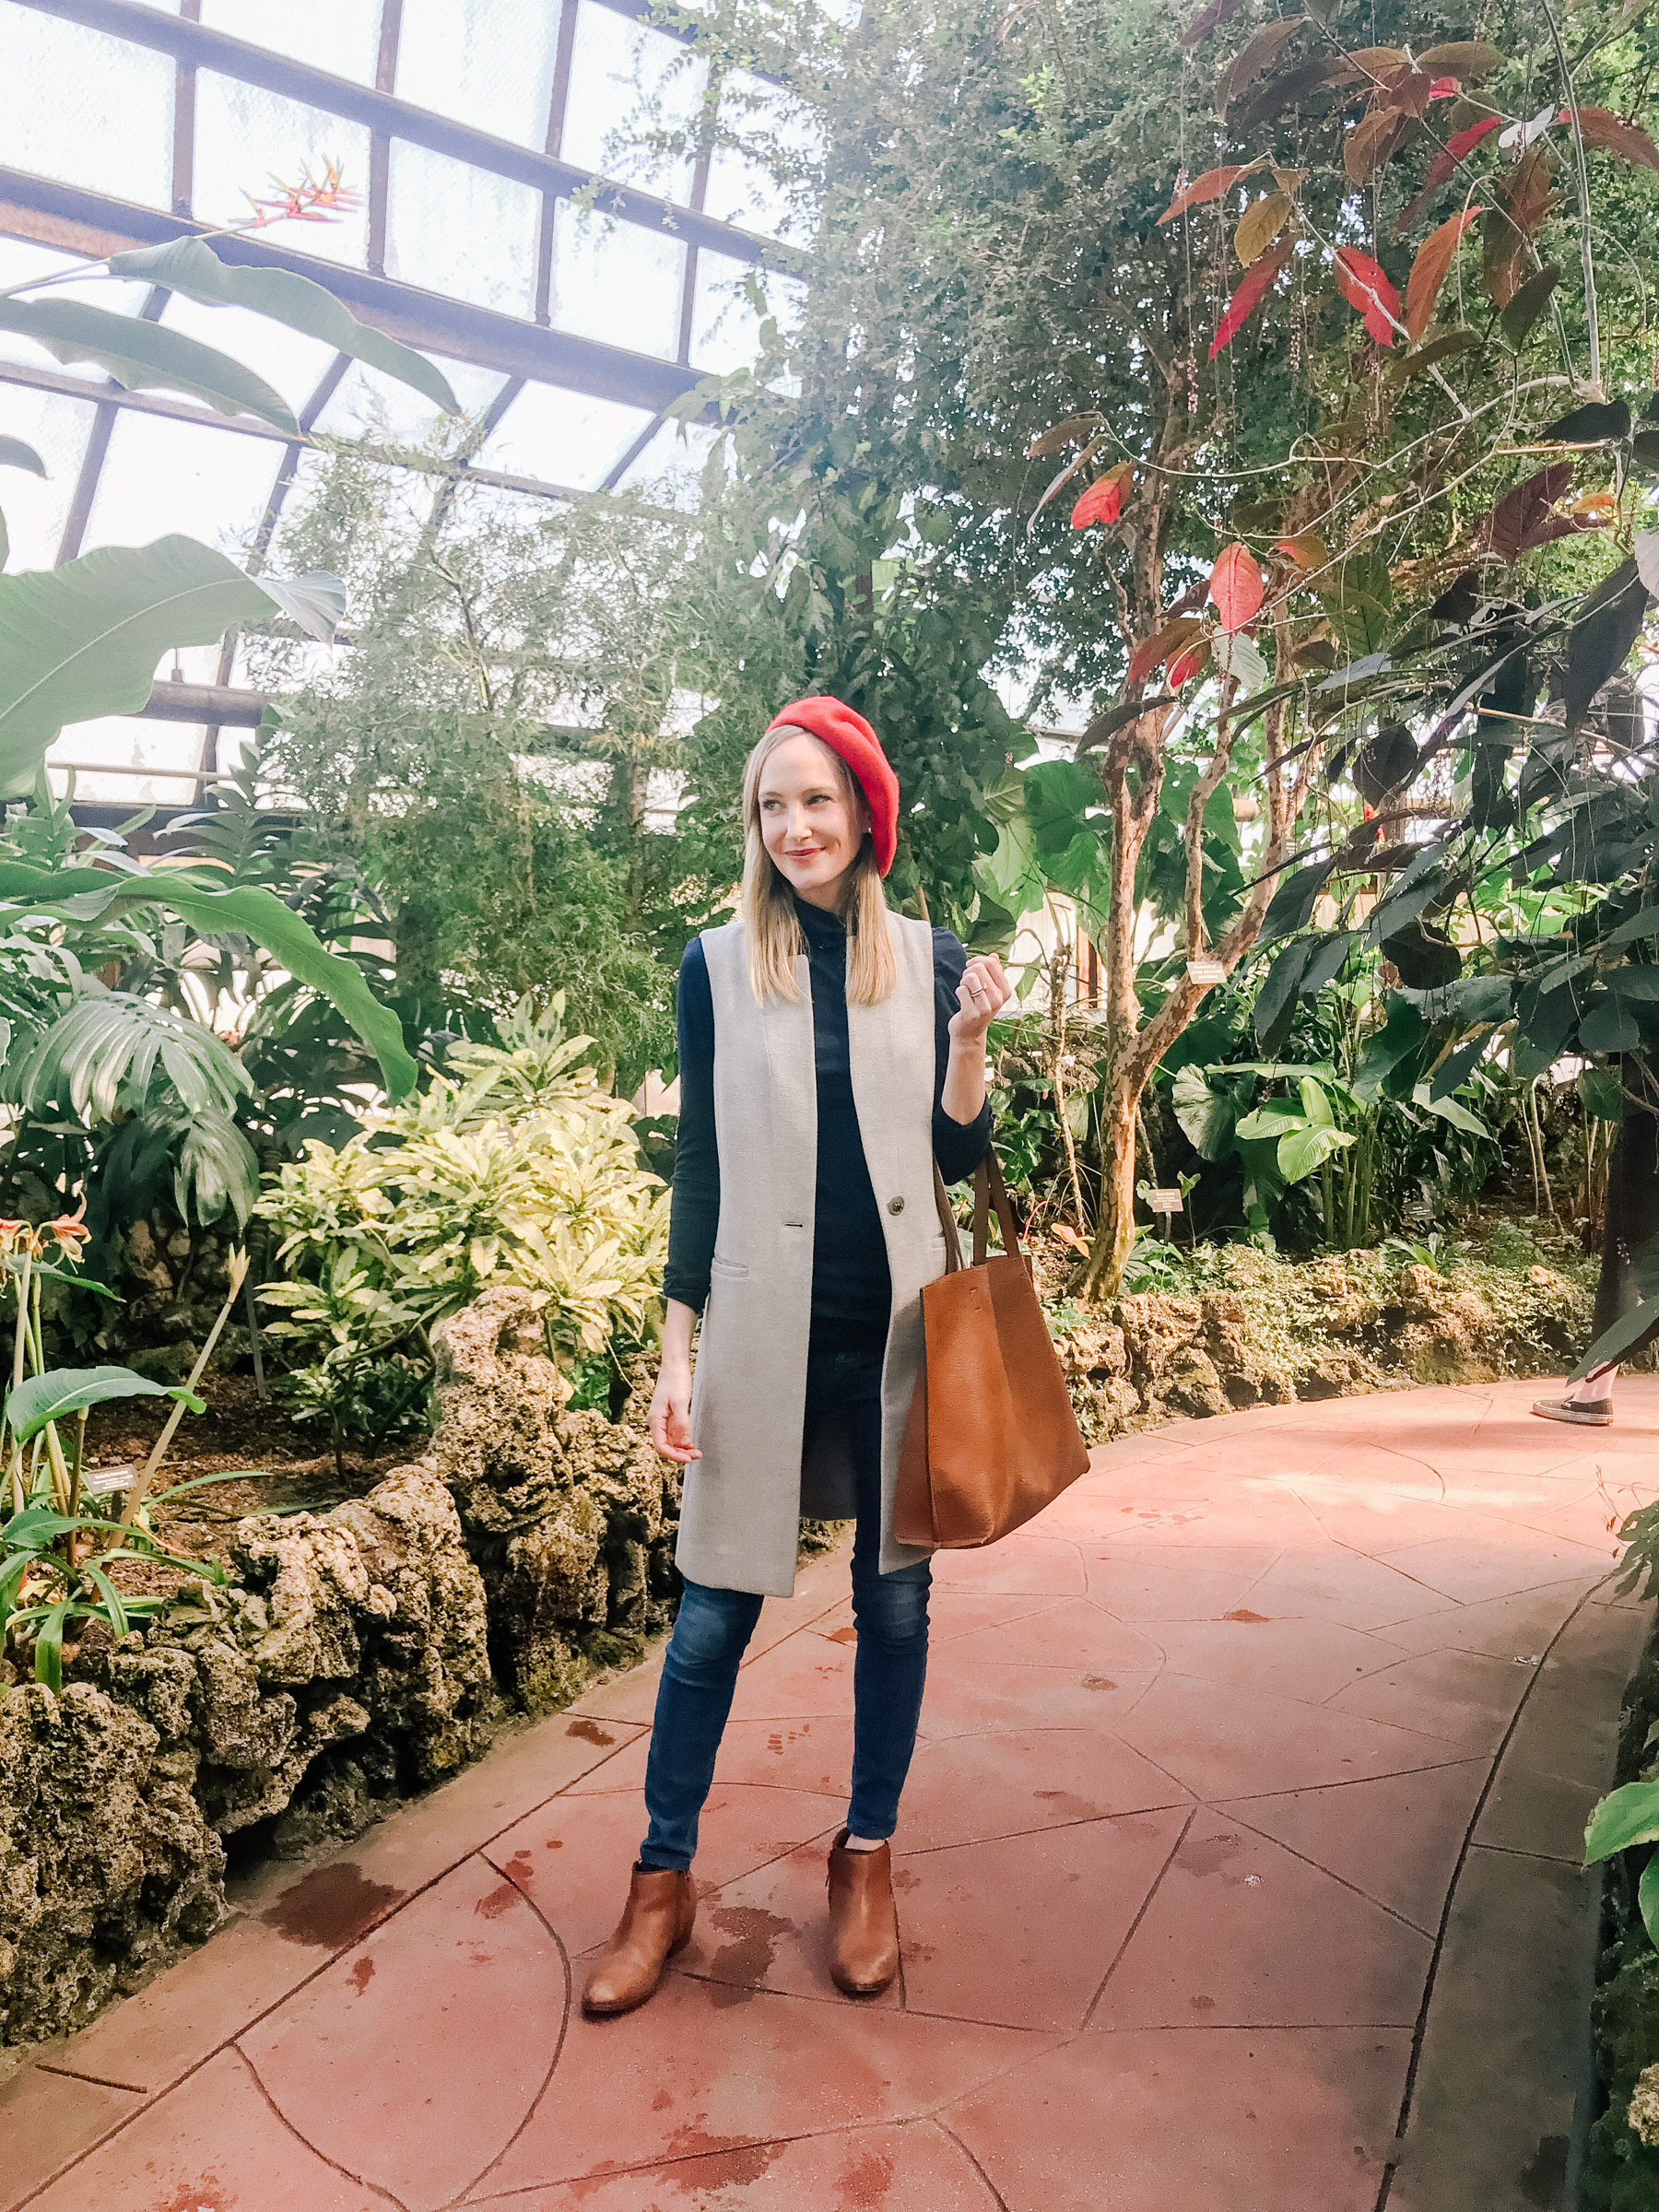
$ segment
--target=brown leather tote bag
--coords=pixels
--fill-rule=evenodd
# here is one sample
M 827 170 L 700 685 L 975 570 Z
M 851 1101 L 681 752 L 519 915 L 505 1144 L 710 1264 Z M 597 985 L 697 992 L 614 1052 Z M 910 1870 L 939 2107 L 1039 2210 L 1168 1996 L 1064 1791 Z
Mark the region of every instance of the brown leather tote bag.
M 964 1265 L 957 1225 L 935 1168 L 935 1198 L 946 1237 L 947 1273 L 922 1289 L 925 1355 L 905 1428 L 895 1494 L 891 1535 L 900 1542 L 946 1548 L 979 1547 L 993 1543 L 1031 1519 L 1088 1469 L 1088 1459 L 1027 1262 L 1021 1251 L 1011 1204 L 994 1155 L 989 1153 L 974 1176 L 973 1265 Z M 987 1258 L 988 1208 L 994 1201 L 1005 1251 Z

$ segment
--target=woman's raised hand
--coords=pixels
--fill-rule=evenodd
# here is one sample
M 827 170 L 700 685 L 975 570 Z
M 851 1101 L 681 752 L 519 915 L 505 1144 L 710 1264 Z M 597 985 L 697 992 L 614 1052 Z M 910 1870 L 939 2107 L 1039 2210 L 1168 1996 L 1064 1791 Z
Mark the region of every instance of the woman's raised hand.
M 649 1411 L 649 1429 L 652 1443 L 660 1455 L 676 1464 L 685 1465 L 700 1457 L 700 1453 L 691 1440 L 689 1419 L 691 1390 L 691 1372 L 688 1360 L 666 1355 L 660 1368 Z
M 949 1021 L 949 1032 L 953 1044 L 967 1046 L 982 1045 L 991 1022 L 1016 996 L 999 959 L 993 954 L 975 956 L 968 960 L 958 993 L 959 1009 Z

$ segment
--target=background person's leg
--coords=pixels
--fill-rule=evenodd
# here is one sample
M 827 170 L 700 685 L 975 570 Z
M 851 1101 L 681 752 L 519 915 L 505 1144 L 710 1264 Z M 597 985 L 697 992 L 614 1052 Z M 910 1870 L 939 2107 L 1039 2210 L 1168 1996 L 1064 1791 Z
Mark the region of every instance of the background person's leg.
M 1627 1098 L 1625 1119 L 1620 1125 L 1609 1163 L 1601 1270 L 1591 1325 L 1592 1344 L 1638 1303 L 1637 1267 L 1645 1247 L 1659 1232 L 1659 1115 Z M 1561 1398 L 1535 1401 L 1534 1410 L 1546 1418 L 1606 1425 L 1612 1418 L 1614 1387 L 1618 1371 L 1618 1363 L 1602 1368 L 1569 1388 Z M 1624 1355 L 1627 1359 L 1653 1341 L 1658 1326 Z
M 688 1582 L 664 1662 L 644 1784 L 649 1830 L 639 1854 L 641 1866 L 682 1871 L 689 1866 L 696 1849 L 700 1815 L 708 1794 L 741 1660 L 759 1615 L 762 1600 L 758 1594 L 713 1588 Z

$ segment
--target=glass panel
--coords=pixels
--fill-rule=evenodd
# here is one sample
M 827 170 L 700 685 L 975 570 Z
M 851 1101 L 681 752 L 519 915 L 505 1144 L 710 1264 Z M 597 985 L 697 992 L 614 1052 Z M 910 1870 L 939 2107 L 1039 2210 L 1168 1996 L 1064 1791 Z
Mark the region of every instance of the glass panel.
M 3 158 L 7 165 L 141 204 L 171 206 L 174 64 L 163 54 L 16 6 L 0 7 L 0 84 L 7 88 Z
M 236 556 L 259 520 L 275 482 L 284 448 L 279 441 L 124 410 L 115 422 L 94 499 L 83 549 L 109 544 L 141 545 L 171 532 L 182 532 Z
M 782 166 L 786 176 L 798 165 L 816 164 L 823 151 L 822 136 L 807 107 L 786 92 L 738 70 L 723 80 L 719 115 L 723 132 L 738 142 L 717 147 L 712 155 L 704 210 L 717 218 L 763 235 L 805 243 L 810 239 L 813 208 L 794 205 L 795 189 L 777 182 L 773 166 Z M 754 158 L 742 149 L 747 145 L 757 149 Z
M 685 252 L 683 244 L 667 235 L 592 213 L 563 199 L 556 203 L 551 320 L 557 328 L 671 360 L 677 351 Z
M 202 0 L 201 19 L 205 25 L 276 53 L 286 54 L 359 83 L 372 84 L 378 61 L 381 0 L 286 0 L 277 7 L 268 0 Z
M 641 141 L 650 131 L 693 131 L 706 82 L 706 65 L 687 45 L 592 0 L 581 0 L 561 146 L 564 159 L 683 204 L 689 201 L 693 166 L 691 154 L 659 151 Z
M 477 456 L 481 465 L 581 489 L 594 489 L 652 418 L 645 411 L 540 384 L 530 384 L 516 397 Z
M 546 143 L 559 10 L 550 0 L 527 7 L 522 0 L 404 0 L 397 59 L 396 94 L 418 107 L 457 118 L 488 134 L 541 150 Z
M 806 289 L 801 281 L 703 250 L 699 253 L 693 319 L 691 362 L 698 370 L 723 373 L 752 364 L 759 351 L 759 321 L 747 297 L 749 285 L 758 282 L 770 311 L 786 333 L 798 322 Z
M 433 291 L 520 316 L 534 312 L 537 230 L 543 198 L 533 188 L 404 141 L 393 140 L 390 149 L 386 269 L 390 276 Z
M 418 443 L 441 418 L 429 399 L 407 385 L 362 364 L 354 362 L 319 415 L 313 428 L 329 436 L 367 438 L 400 444 Z M 502 372 L 433 356 L 465 411 L 471 417 L 486 411 L 507 380 Z
M 92 403 L 16 386 L 0 386 L 0 431 L 18 437 L 34 449 L 49 472 L 45 479 L 10 467 L 0 473 L 0 512 L 4 512 L 10 541 L 8 571 L 51 567 L 54 563 L 95 412 Z
M 272 384 L 298 415 L 335 357 L 333 348 L 252 312 L 230 306 L 204 305 L 175 293 L 169 299 L 161 322 L 240 359 Z
M 241 221 L 250 214 L 248 200 L 269 197 L 277 187 L 297 184 L 305 171 L 319 180 L 330 159 L 340 162 L 345 190 L 359 196 L 359 205 L 328 220 L 277 223 L 272 239 L 286 248 L 336 262 L 361 264 L 366 257 L 370 133 L 364 127 L 266 90 L 203 70 L 197 77 L 194 203 L 198 218 L 218 222 Z
M 665 422 L 619 481 L 619 488 L 639 490 L 654 502 L 691 512 L 700 504 L 701 472 L 720 433 L 706 425 L 672 422 Z
M 54 771 L 75 766 L 76 799 L 91 803 L 138 804 L 149 800 L 174 806 L 189 803 L 196 788 L 193 776 L 203 761 L 206 725 L 135 716 L 105 716 L 67 725 L 48 751 L 48 764 Z M 155 669 L 155 682 L 162 687 L 171 680 L 204 686 L 217 682 L 220 649 L 216 643 L 165 654 Z M 53 786 L 62 792 L 67 778 L 54 772 Z M 96 772 L 114 769 L 137 772 L 112 774 Z

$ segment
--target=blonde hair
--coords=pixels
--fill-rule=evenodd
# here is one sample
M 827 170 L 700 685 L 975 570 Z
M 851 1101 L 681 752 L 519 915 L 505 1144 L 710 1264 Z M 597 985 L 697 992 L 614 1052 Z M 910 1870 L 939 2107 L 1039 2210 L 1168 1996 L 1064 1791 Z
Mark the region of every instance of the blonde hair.
M 737 912 L 746 927 L 750 983 L 758 1005 L 771 996 L 795 1002 L 800 996 L 794 963 L 804 946 L 791 890 L 765 849 L 759 807 L 760 774 L 767 759 L 782 742 L 811 732 L 788 724 L 768 731 L 754 747 L 745 767 L 742 801 L 745 828 L 745 860 Z M 857 854 L 851 866 L 841 910 L 851 942 L 846 990 L 849 1003 L 866 1006 L 883 1002 L 896 988 L 896 969 L 887 904 L 867 822 Z M 834 762 L 844 795 L 856 818 L 864 806 L 863 794 L 846 761 L 833 748 L 814 737 Z

